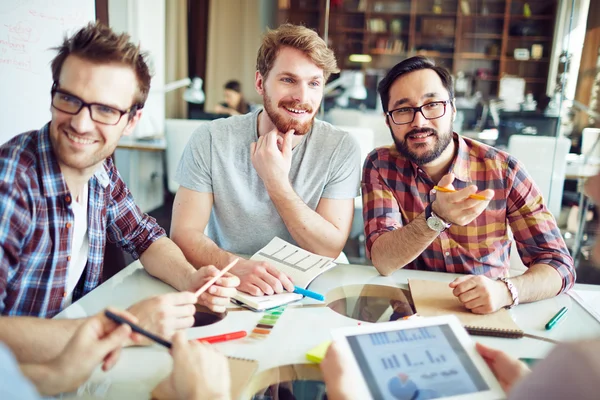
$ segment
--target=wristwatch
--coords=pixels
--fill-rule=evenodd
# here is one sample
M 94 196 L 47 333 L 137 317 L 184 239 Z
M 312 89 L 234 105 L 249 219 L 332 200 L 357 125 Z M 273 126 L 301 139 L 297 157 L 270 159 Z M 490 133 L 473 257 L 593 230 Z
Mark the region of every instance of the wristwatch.
M 511 295 L 513 302 L 511 305 L 505 306 L 506 309 L 510 309 L 518 305 L 519 301 L 518 292 L 515 286 L 510 282 L 508 278 L 504 277 L 500 277 L 497 279 L 505 283 Z
M 452 225 L 447 222 L 440 217 L 435 214 L 432 209 L 432 203 L 429 203 L 425 210 L 425 215 L 427 226 L 434 231 L 441 233 Z

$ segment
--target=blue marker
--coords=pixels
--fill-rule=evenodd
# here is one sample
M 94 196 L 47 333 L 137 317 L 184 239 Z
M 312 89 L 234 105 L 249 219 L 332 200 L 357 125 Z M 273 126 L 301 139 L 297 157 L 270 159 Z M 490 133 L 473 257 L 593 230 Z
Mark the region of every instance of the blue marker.
M 321 301 L 325 300 L 324 296 L 315 292 L 301 288 L 297 286 L 294 286 L 294 293 L 297 293 L 302 295 L 308 297 Z

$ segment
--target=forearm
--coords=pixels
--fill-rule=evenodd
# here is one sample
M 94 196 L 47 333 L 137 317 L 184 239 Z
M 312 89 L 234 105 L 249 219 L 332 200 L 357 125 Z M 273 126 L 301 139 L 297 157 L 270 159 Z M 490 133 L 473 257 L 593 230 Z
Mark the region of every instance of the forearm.
M 555 268 L 549 265 L 543 264 L 535 264 L 528 268 L 528 270 L 523 274 L 510 279 L 517 289 L 520 303 L 534 302 L 556 296 L 560 291 L 562 287 L 562 278 Z
M 207 265 L 213 265 L 220 269 L 222 269 L 235 259 L 239 257 L 234 254 L 221 249 L 208 237 L 201 231 L 194 230 L 194 231 L 185 230 L 172 233 L 172 239 L 184 253 L 188 261 L 197 269 Z
M 435 239 L 438 235 L 438 232 L 434 231 L 427 226 L 423 213 L 402 228 L 381 235 L 373 244 L 371 250 L 371 257 L 373 264 L 379 273 L 386 276 L 403 267 L 417 258 Z
M 349 233 L 341 230 L 318 213 L 307 206 L 304 202 L 295 192 L 289 183 L 286 182 L 275 187 L 266 187 L 269 195 L 292 237 L 298 244 L 302 248 L 317 254 L 335 258 L 339 256 L 346 242 Z
M 65 346 L 85 319 L 74 319 L 55 320 L 31 317 L 0 317 L 0 341 L 6 344 L 11 350 L 20 363 L 44 363 L 54 358 L 61 353 Z
M 21 364 L 19 365 L 22 372 L 25 377 L 34 384 L 39 393 L 43 396 L 53 396 L 65 392 L 73 390 L 64 379 L 64 377 L 60 377 L 59 371 L 55 369 L 48 363 L 36 363 L 34 364 Z
M 162 237 L 151 244 L 147 249 L 140 257 L 140 261 L 148 273 L 177 289 L 181 291 L 186 289 L 189 281 L 189 275 L 196 271 L 193 266 L 189 263 L 181 250 L 173 241 L 166 237 Z

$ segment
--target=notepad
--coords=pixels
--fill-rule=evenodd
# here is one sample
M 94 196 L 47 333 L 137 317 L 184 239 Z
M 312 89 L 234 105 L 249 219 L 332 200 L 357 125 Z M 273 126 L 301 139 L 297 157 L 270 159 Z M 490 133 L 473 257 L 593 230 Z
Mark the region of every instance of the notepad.
M 254 360 L 232 357 L 227 357 L 229 366 L 231 383 L 231 399 L 238 399 L 247 385 L 249 384 L 251 378 L 255 372 L 258 366 L 258 362 Z
M 325 357 L 329 347 L 332 343 L 331 339 L 321 343 L 307 352 L 306 355 L 306 359 L 314 363 L 320 364 Z
M 323 256 L 312 253 L 289 243 L 277 237 L 275 237 L 264 247 L 252 256 L 250 260 L 265 261 L 290 277 L 294 284 L 299 287 L 306 289 L 310 283 L 319 275 L 336 266 L 334 262 L 333 258 Z M 244 305 L 255 310 L 260 311 L 286 304 L 302 299 L 302 295 L 295 293 L 284 293 L 267 296 L 254 296 L 239 292 L 231 299 L 238 304 Z
M 287 292 L 279 294 L 258 296 L 253 296 L 249 294 L 238 291 L 232 300 L 240 305 L 242 305 L 257 311 L 262 311 L 266 310 L 300 300 L 304 297 L 300 294 Z
M 482 315 L 472 313 L 464 307 L 458 298 L 453 295 L 453 289 L 449 287 L 447 282 L 443 282 L 423 280 L 409 279 L 409 286 L 415 307 L 418 314 L 425 317 L 452 314 L 456 315 L 469 333 L 473 335 L 493 336 L 511 338 L 522 338 L 524 333 L 513 320 L 509 312 L 505 309 L 501 309 L 491 314 Z

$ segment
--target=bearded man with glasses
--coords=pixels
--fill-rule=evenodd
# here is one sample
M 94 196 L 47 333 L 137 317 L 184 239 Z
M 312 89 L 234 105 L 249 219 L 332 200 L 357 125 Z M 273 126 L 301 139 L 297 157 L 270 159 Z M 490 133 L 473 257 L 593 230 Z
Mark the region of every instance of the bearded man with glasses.
M 45 362 L 57 356 L 85 320 L 47 320 L 100 284 L 106 240 L 115 243 L 141 262 L 148 273 L 164 281 L 180 291 L 148 299 L 131 306 L 128 311 L 147 329 L 169 339 L 175 331 L 193 326 L 197 301 L 219 313 L 224 311 L 240 280 L 228 274 L 198 299 L 193 293 L 219 271 L 214 267 L 194 268 L 153 218 L 141 212 L 119 174 L 111 157 L 121 137 L 132 133 L 139 119 L 150 88 L 151 76 L 143 54 L 137 45 L 130 43 L 128 34 L 115 34 L 110 28 L 97 24 L 90 24 L 64 40 L 51 64 L 54 83 L 51 89 L 51 121 L 40 129 L 20 134 L 0 147 L 0 320 L 0 342 L 5 342 L 22 362 Z
M 449 71 L 418 55 L 403 61 L 391 69 L 378 86 L 386 120 L 395 145 L 376 149 L 369 154 L 363 168 L 362 191 L 367 253 L 380 273 L 386 276 L 402 268 L 467 274 L 450 283 L 453 293 L 467 309 L 480 314 L 491 313 L 501 308 L 552 297 L 571 288 L 575 281 L 574 265 L 554 218 L 545 205 L 539 190 L 517 159 L 504 152 L 454 133 L 452 127 L 455 114 L 453 82 Z M 527 269 L 524 275 L 508 278 L 511 230 L 520 256 Z

